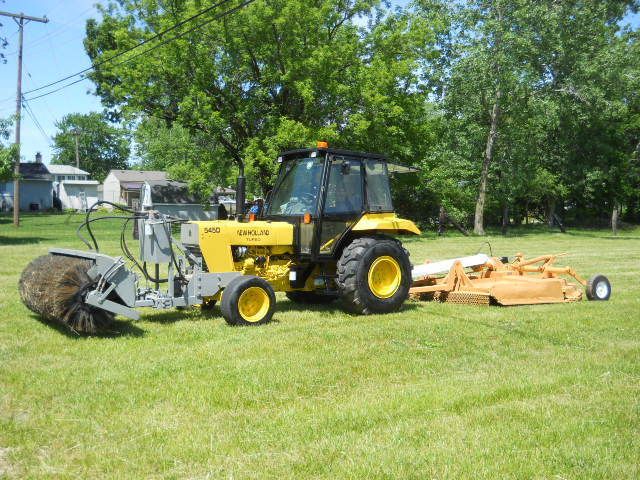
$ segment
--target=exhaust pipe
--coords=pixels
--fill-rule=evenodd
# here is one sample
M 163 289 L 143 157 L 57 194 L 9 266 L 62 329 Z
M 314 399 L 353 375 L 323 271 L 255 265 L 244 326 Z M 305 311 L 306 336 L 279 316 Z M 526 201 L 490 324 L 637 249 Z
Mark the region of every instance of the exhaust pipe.
M 244 217 L 245 190 L 244 165 L 240 163 L 239 174 L 237 179 L 236 190 L 236 218 L 238 221 L 242 221 Z

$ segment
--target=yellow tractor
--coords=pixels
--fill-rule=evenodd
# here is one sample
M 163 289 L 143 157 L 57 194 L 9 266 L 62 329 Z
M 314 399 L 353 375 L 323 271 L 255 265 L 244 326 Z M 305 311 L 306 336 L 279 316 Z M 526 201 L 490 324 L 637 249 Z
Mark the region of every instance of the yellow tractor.
M 413 280 L 408 253 L 396 236 L 421 234 L 415 223 L 395 216 L 388 182 L 390 173 L 412 172 L 416 169 L 390 162 L 382 155 L 335 149 L 320 141 L 316 148 L 287 151 L 279 157 L 280 168 L 274 188 L 267 197 L 263 213 L 246 221 L 243 214 L 232 220 L 186 221 L 170 217 L 153 210 L 135 211 L 119 206 L 111 205 L 126 211 L 121 237 L 124 258 L 100 254 L 90 224 L 100 218 L 90 218 L 91 209 L 84 224 L 93 243 L 86 242 L 92 250 L 51 249 L 49 255 L 36 259 L 23 272 L 20 282 L 21 297 L 27 306 L 47 319 L 60 321 L 78 331 L 98 332 L 117 314 L 139 319 L 138 307 L 168 308 L 198 305 L 206 309 L 218 302 L 225 320 L 231 325 L 257 325 L 270 321 L 274 312 L 276 292 L 284 292 L 294 302 L 306 303 L 340 301 L 345 310 L 357 314 L 384 313 L 398 310 L 407 298 Z M 137 224 L 139 255 L 134 256 L 127 245 L 125 236 L 126 224 L 132 220 Z M 244 199 L 244 179 L 241 174 L 238 193 L 240 212 Z M 172 235 L 173 226 L 180 228 L 179 240 Z M 162 264 L 167 272 L 166 278 L 159 278 Z M 154 273 L 149 272 L 148 265 L 155 265 Z

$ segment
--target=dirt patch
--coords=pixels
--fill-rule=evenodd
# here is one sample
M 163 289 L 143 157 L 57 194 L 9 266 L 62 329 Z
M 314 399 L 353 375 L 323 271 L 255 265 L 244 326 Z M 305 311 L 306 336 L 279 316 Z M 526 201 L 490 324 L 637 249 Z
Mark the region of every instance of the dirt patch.
M 17 470 L 13 464 L 9 461 L 10 454 L 13 449 L 6 447 L 0 447 L 0 478 L 17 478 L 18 474 Z

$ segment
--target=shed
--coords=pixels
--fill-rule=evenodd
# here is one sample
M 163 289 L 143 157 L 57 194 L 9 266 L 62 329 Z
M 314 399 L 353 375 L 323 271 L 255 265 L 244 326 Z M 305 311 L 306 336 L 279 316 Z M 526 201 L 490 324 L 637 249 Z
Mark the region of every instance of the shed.
M 160 211 L 162 213 L 185 219 L 194 220 L 204 220 L 217 218 L 215 213 L 204 209 L 203 206 L 194 195 L 189 192 L 187 183 L 168 180 L 158 180 L 156 181 L 146 181 L 141 188 L 140 197 L 142 200 L 142 207 Z
M 167 173 L 163 171 L 125 170 L 111 170 L 103 182 L 103 199 L 115 203 L 124 204 L 133 208 L 139 208 L 140 202 L 140 192 L 143 185 L 146 181 L 154 182 L 167 180 Z

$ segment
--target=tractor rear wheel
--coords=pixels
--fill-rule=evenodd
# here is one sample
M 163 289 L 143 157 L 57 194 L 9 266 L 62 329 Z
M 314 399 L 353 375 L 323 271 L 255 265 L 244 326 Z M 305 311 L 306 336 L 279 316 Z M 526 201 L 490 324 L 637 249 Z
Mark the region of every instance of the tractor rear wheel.
M 411 266 L 408 253 L 398 240 L 384 236 L 358 238 L 346 246 L 337 264 L 337 280 L 339 296 L 346 311 L 357 314 L 385 313 L 397 311 L 408 297 L 408 293 L 411 282 Z
M 266 323 L 270 321 L 274 312 L 276 299 L 274 290 L 269 283 L 260 277 L 252 276 L 239 276 L 230 282 L 228 286 L 224 289 L 220 306 L 222 314 L 228 324 L 236 326 L 252 326 Z

